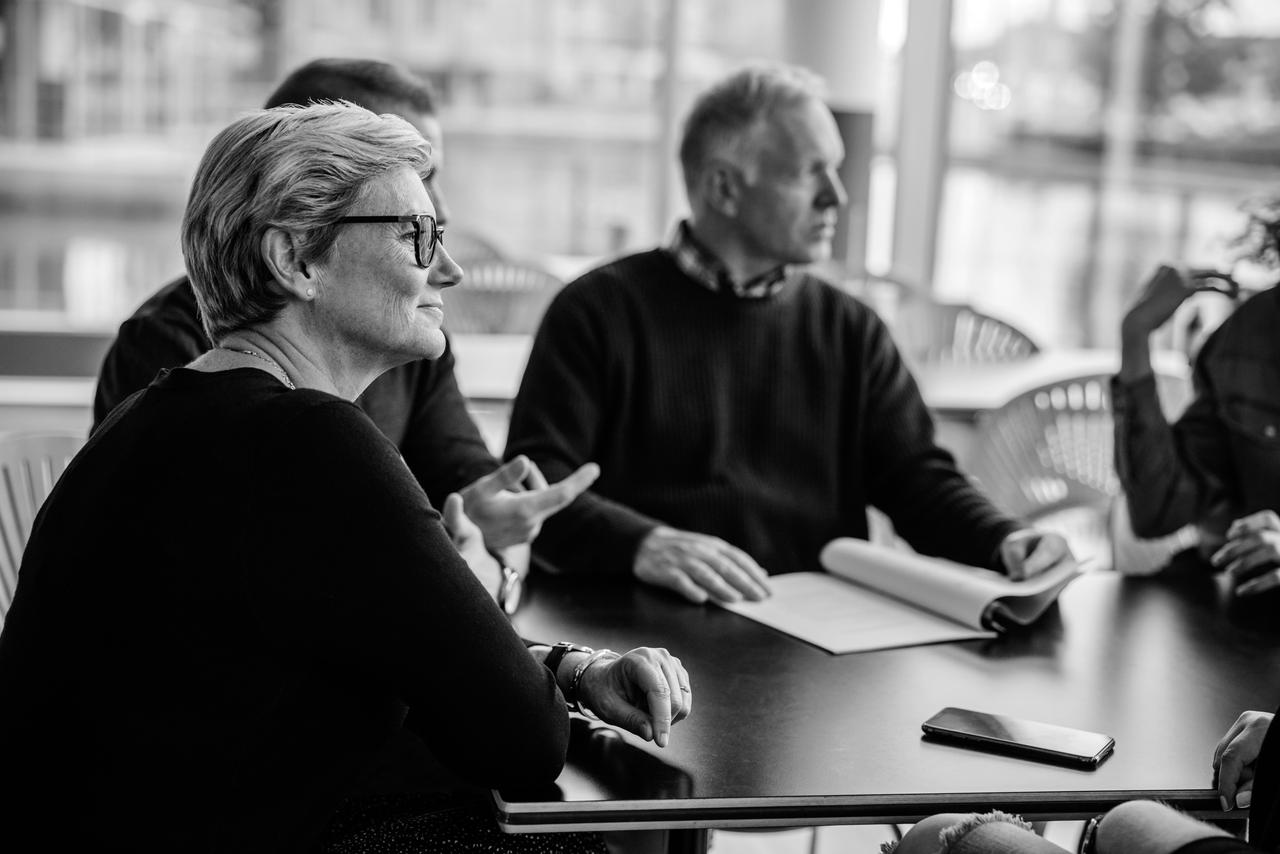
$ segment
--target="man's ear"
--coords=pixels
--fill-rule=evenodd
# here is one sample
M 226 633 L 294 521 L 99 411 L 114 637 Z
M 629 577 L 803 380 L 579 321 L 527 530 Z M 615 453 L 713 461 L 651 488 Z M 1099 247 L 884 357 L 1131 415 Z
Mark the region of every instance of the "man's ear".
M 740 196 L 743 184 L 743 177 L 740 169 L 735 165 L 726 161 L 717 159 L 710 163 L 702 176 L 703 196 L 709 206 L 723 216 L 733 217 L 738 214 Z
M 310 288 L 314 294 L 314 285 L 306 264 L 298 258 L 297 248 L 292 234 L 282 229 L 273 226 L 268 227 L 261 240 L 261 251 L 267 267 L 277 285 L 287 292 L 302 297 Z

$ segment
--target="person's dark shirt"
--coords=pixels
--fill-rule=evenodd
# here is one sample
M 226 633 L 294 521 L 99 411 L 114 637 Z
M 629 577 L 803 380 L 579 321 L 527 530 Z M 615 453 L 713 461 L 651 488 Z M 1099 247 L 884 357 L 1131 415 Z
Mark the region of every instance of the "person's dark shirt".
M 837 536 L 868 537 L 866 509 L 871 504 L 889 514 L 899 534 L 920 552 L 991 567 L 999 542 L 1019 524 L 996 510 L 934 441 L 934 423 L 884 324 L 863 303 L 812 276 L 797 272 L 773 295 L 747 299 L 709 289 L 687 277 L 668 252 L 657 249 L 618 260 L 581 277 L 559 293 L 541 323 L 514 407 L 506 454 L 527 454 L 553 483 L 591 459 L 601 464 L 601 477 L 567 511 L 547 520 L 534 544 L 535 554 L 563 571 L 630 572 L 639 543 L 658 524 L 716 535 L 746 551 L 772 574 L 817 569 L 820 548 Z
M 353 404 L 314 390 L 289 391 L 265 371 L 244 368 L 212 374 L 183 369 L 169 372 L 113 412 L 63 474 L 36 521 L 0 641 L 0 799 L 6 817 L 0 832 L 6 850 L 31 850 L 14 841 L 38 841 L 46 850 L 295 851 L 314 843 L 336 803 L 409 727 L 433 758 L 438 790 L 546 784 L 558 776 L 569 736 L 564 702 L 549 671 L 536 662 L 461 557 L 394 447 Z
M 1112 380 L 1116 468 L 1127 499 L 1133 530 L 1138 536 L 1151 538 L 1169 534 L 1188 524 L 1198 524 L 1214 537 L 1221 537 L 1231 520 L 1266 508 L 1280 512 L 1280 337 L 1275 333 L 1280 320 L 1280 288 L 1272 288 L 1249 299 L 1211 334 L 1196 357 L 1193 375 L 1195 398 L 1172 425 L 1163 416 L 1153 376 L 1131 385 Z
M 492 456 L 468 411 L 454 375 L 454 358 L 450 344 L 438 360 L 419 360 L 388 372 L 372 383 L 356 402 L 382 432 L 392 440 L 436 508 L 442 506 L 444 498 L 496 469 L 499 462 Z M 201 326 L 195 296 L 186 277 L 171 282 L 151 297 L 122 325 L 100 371 L 94 402 L 94 429 L 128 396 L 148 385 L 160 370 L 187 364 L 212 347 Z

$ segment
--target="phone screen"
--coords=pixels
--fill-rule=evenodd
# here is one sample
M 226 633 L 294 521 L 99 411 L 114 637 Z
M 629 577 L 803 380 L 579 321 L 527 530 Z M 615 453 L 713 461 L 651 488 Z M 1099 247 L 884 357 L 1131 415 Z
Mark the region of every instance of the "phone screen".
M 1114 749 L 1114 739 L 1103 734 L 1034 721 L 951 707 L 946 707 L 923 724 L 922 728 L 927 736 L 954 741 L 961 745 L 1053 761 L 1096 766 Z

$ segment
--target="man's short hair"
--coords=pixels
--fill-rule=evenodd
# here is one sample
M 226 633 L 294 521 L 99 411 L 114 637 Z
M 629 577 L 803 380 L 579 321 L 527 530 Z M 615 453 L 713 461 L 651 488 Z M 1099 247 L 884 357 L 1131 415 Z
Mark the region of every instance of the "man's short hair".
M 337 102 L 259 110 L 238 119 L 213 138 L 197 169 L 181 228 L 182 251 L 207 336 L 215 345 L 231 332 L 272 319 L 288 301 L 275 283 L 263 256 L 262 243 L 269 226 L 291 233 L 299 262 L 306 263 L 328 258 L 337 234 L 336 220 L 348 212 L 365 191 L 368 181 L 395 169 L 407 166 L 425 178 L 431 168 L 430 146 L 408 121 L 393 115 L 379 115 L 351 103 Z
M 268 98 L 265 107 L 272 108 L 288 104 L 305 105 L 314 101 L 348 101 L 377 113 L 403 114 L 406 106 L 419 114 L 436 115 L 435 95 L 429 83 L 401 66 L 381 61 L 364 59 L 322 58 L 309 62 L 293 71 Z
M 679 151 L 679 155 L 686 188 L 692 193 L 707 165 L 714 159 L 727 159 L 745 168 L 750 153 L 744 148 L 749 131 L 772 117 L 779 108 L 825 97 L 825 87 L 821 78 L 805 68 L 777 63 L 746 66 L 714 85 L 698 97 L 685 121 Z

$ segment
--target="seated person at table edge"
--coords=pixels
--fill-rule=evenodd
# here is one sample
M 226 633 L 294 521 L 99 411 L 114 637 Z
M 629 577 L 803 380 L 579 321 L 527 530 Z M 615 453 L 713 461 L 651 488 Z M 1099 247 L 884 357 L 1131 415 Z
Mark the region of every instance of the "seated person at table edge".
M 436 507 L 443 507 L 447 495 L 459 492 L 468 516 L 480 527 L 491 550 L 505 550 L 509 564 L 527 563 L 527 542 L 532 539 L 546 514 L 559 510 L 591 482 L 597 469 L 590 465 L 548 490 L 541 474 L 523 458 L 501 467 L 487 448 L 467 409 L 454 377 L 452 349 L 448 345 L 439 360 L 419 360 L 394 368 L 373 382 L 356 402 L 392 441 Z M 212 347 L 200 325 L 190 281 L 183 277 L 163 287 L 124 322 L 102 365 L 94 403 L 95 429 L 122 400 L 150 383 L 160 369 L 182 366 Z M 431 89 L 426 82 L 399 67 L 378 61 L 351 59 L 317 59 L 293 71 L 267 100 L 266 107 L 320 100 L 348 100 L 379 113 L 392 113 L 407 119 L 431 143 L 437 170 L 425 180 L 442 227 L 448 221 L 448 212 L 438 180 L 442 154 L 442 134 Z M 485 586 L 497 590 L 496 579 Z
M 486 548 L 477 528 L 459 515 L 453 541 L 394 446 L 351 401 L 390 366 L 443 353 L 441 294 L 463 276 L 439 239 L 423 178 L 431 167 L 429 143 L 405 120 L 337 102 L 258 111 L 237 119 L 215 137 L 197 169 L 182 225 L 183 256 L 213 348 L 182 368 L 168 370 L 112 412 L 61 476 L 36 520 L 0 640 L 0 784 L 5 850 L 221 852 L 604 851 L 599 837 L 514 839 L 497 830 L 486 789 L 552 785 L 567 758 L 568 699 L 660 746 L 691 707 L 688 673 L 666 650 L 642 648 L 624 654 L 524 644 L 466 563 Z
M 1248 843 L 1154 801 L 1128 801 L 1086 824 L 1079 848 L 1081 854 L 1245 854 L 1252 852 L 1280 852 L 1280 730 L 1273 726 L 1273 714 L 1252 711 L 1241 714 L 1215 748 L 1212 764 L 1223 810 L 1248 809 Z M 1031 832 L 1030 826 L 1016 817 L 998 811 L 981 815 L 939 814 L 917 823 L 899 843 L 889 842 L 882 846 L 883 854 L 1065 854 L 1064 849 Z
M 1158 537 L 1195 523 L 1201 532 L 1201 550 L 1215 568 L 1226 570 L 1240 594 L 1249 595 L 1280 586 L 1280 431 L 1280 342 L 1275 332 L 1280 316 L 1280 290 L 1272 287 L 1244 301 L 1204 342 L 1193 363 L 1194 399 L 1172 425 L 1165 419 L 1157 394 L 1150 352 L 1150 335 L 1167 322 L 1186 299 L 1206 285 L 1205 271 L 1160 266 L 1147 282 L 1121 322 L 1121 368 L 1112 383 L 1116 466 L 1125 494 L 1134 533 L 1141 537 Z M 1280 225 L 1256 218 L 1245 239 L 1257 240 L 1249 255 L 1265 263 L 1280 249 Z
M 801 68 L 762 65 L 738 71 L 698 98 L 684 126 L 680 156 L 691 212 L 668 246 L 622 258 L 583 275 L 559 293 L 542 319 L 514 406 L 506 454 L 531 457 L 553 483 L 589 459 L 600 463 L 602 475 L 566 512 L 546 521 L 534 552 L 562 571 L 629 571 L 643 581 L 674 589 L 693 601 L 755 599 L 768 595 L 767 575 L 817 569 L 820 548 L 835 536 L 867 537 L 867 506 L 887 512 L 899 534 L 920 552 L 1005 571 L 1017 579 L 1042 571 L 1069 555 L 1061 536 L 1029 530 L 996 510 L 934 441 L 934 423 L 884 324 L 864 304 L 795 265 L 827 258 L 845 193 L 836 171 L 845 151 L 833 117 L 821 99 L 817 78 Z

